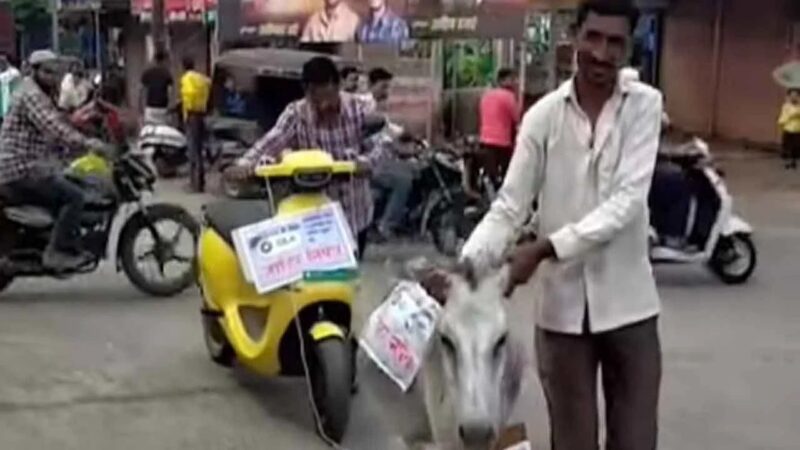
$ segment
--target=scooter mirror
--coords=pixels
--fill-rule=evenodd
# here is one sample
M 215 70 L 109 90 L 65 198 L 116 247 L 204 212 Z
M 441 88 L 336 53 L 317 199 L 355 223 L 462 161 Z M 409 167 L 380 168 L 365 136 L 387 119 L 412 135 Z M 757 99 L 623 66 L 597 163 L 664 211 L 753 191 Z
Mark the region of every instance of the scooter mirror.
M 364 123 L 362 126 L 362 137 L 365 139 L 373 136 L 378 133 L 386 127 L 387 122 L 384 116 L 378 115 L 368 115 L 365 119 Z

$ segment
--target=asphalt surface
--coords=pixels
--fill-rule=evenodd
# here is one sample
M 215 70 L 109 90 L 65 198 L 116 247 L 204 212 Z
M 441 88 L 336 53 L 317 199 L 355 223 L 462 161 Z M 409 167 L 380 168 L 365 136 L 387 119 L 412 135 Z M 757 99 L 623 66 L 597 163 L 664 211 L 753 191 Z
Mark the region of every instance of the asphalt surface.
M 149 298 L 137 292 L 110 264 L 97 273 L 66 281 L 20 280 L 0 296 L 0 449 L 31 450 L 154 449 L 327 449 L 314 435 L 304 385 L 296 380 L 261 380 L 240 370 L 228 371 L 209 362 L 201 339 L 198 293 L 193 290 L 171 300 Z M 756 154 L 727 155 L 724 162 L 736 195 L 737 209 L 756 226 L 760 265 L 749 285 L 725 287 L 701 267 L 670 267 L 657 269 L 664 306 L 661 324 L 665 357 L 660 449 L 793 450 L 798 448 L 800 405 L 797 384 L 800 379 L 800 296 L 797 285 L 800 275 L 800 174 L 780 171 L 778 162 Z M 368 255 L 357 316 L 359 321 L 388 288 L 397 261 L 427 250 L 420 246 L 381 248 Z M 354 450 L 394 448 L 376 413 L 380 407 L 359 394 L 355 402 L 346 448 Z M 531 366 L 528 386 L 516 416 L 527 423 L 536 449 L 547 449 L 547 420 L 542 397 Z M 532 346 L 532 302 L 523 290 L 511 304 L 514 329 Z M 174 186 L 165 186 L 164 198 L 183 202 L 196 212 L 205 198 L 187 196 Z

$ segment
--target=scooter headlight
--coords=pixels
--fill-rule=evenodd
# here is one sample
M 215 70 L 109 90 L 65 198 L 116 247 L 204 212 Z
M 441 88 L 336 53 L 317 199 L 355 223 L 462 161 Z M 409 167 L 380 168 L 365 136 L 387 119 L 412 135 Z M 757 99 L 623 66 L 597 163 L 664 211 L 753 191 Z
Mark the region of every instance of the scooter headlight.
M 293 181 L 299 187 L 305 189 L 320 189 L 325 187 L 331 182 L 332 176 L 330 171 L 325 172 L 321 171 L 315 171 L 313 172 L 299 172 L 294 174 Z

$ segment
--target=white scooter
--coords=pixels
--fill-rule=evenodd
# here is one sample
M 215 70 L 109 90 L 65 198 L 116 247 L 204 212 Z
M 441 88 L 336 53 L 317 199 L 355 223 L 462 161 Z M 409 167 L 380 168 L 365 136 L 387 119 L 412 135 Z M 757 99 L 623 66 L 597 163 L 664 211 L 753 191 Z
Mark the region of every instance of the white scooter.
M 686 221 L 685 248 L 678 249 L 671 247 L 659 246 L 660 239 L 656 230 L 651 227 L 651 260 L 656 264 L 664 263 L 675 264 L 704 263 L 726 284 L 740 284 L 746 282 L 754 272 L 757 262 L 757 252 L 752 239 L 753 227 L 733 212 L 733 201 L 721 173 L 712 163 L 708 145 L 697 137 L 684 146 L 690 150 L 677 158 L 685 159 L 682 165 L 692 183 L 692 195 L 688 216 Z
M 188 162 L 188 144 L 186 136 L 179 130 L 171 125 L 158 123 L 146 123 L 141 129 L 138 138 L 138 148 L 141 153 L 148 155 L 158 175 L 163 178 L 170 178 L 176 176 L 180 167 Z

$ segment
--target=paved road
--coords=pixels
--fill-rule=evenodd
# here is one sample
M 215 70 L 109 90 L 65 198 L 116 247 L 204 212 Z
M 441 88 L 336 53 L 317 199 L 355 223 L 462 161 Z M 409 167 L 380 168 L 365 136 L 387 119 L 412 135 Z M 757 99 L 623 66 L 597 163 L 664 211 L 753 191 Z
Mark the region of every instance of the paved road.
M 313 434 L 303 385 L 293 380 L 260 380 L 241 372 L 223 370 L 208 362 L 200 335 L 197 292 L 166 300 L 153 300 L 138 294 L 121 275 L 107 267 L 103 272 L 64 282 L 32 280 L 18 282 L 0 297 L 0 448 L 21 450 L 162 449 L 222 450 L 227 449 L 324 449 Z M 800 174 L 786 174 L 775 169 L 776 162 L 757 157 L 736 157 L 725 162 L 738 195 L 739 208 L 757 225 L 761 267 L 752 282 L 745 287 L 727 288 L 699 268 L 669 268 L 657 270 L 664 302 L 663 327 L 665 371 L 661 427 L 661 449 L 790 450 L 800 442 L 798 381 L 800 377 L 800 298 L 796 284 L 800 278 Z M 359 395 L 346 447 L 354 450 L 391 448 L 381 424 L 375 418 L 378 407 Z M 365 270 L 361 315 L 385 290 L 393 269 L 385 260 L 414 254 L 421 249 L 403 248 L 373 253 Z M 528 422 L 537 449 L 547 448 L 546 416 L 536 379 L 532 376 L 517 417 Z M 523 291 L 513 302 L 514 329 L 531 339 L 532 304 Z M 196 210 L 203 198 L 187 199 L 172 187 L 168 197 L 184 199 Z

